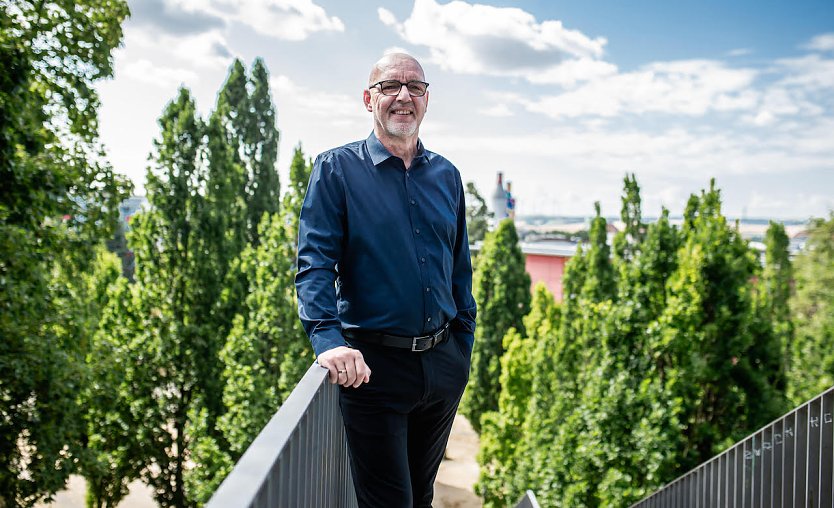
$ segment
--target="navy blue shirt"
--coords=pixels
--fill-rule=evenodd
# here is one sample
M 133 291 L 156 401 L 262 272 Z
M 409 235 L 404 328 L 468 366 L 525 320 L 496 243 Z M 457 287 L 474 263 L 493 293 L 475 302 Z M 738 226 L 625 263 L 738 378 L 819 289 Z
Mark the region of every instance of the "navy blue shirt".
M 300 216 L 296 285 L 300 318 L 317 354 L 346 344 L 341 332 L 342 328 L 384 332 L 404 336 L 427 335 L 450 320 L 453 333 L 465 339 L 471 349 L 474 338 L 476 306 L 471 294 L 472 270 L 465 221 L 464 190 L 458 170 L 445 158 L 427 150 L 418 142 L 417 152 L 408 171 L 401 159 L 392 155 L 372 133 L 367 139 L 324 152 L 316 158 Z

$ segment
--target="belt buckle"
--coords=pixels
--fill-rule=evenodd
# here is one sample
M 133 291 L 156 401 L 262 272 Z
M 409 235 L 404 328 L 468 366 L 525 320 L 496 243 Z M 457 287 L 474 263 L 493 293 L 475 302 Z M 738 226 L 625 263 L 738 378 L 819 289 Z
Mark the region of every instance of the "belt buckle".
M 435 336 L 431 335 L 425 335 L 427 336 L 412 337 L 412 341 L 411 352 L 422 352 L 432 348 L 435 344 Z M 426 340 L 430 340 L 428 347 L 424 348 L 417 348 L 417 344 L 419 340 Z

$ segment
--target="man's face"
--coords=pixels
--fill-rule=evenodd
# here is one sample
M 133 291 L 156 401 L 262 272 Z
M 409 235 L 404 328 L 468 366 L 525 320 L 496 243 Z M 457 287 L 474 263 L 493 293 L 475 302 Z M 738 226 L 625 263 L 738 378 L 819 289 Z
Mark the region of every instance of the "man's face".
M 378 87 L 370 88 L 364 92 L 364 99 L 367 110 L 373 112 L 375 125 L 379 131 L 392 137 L 401 138 L 407 138 L 417 134 L 428 105 L 428 91 L 423 97 L 412 97 L 406 87 L 402 86 L 397 96 L 389 96 L 382 94 Z M 397 80 L 403 83 L 414 80 L 424 81 L 424 75 L 418 63 L 411 58 L 392 58 L 379 67 L 372 77 L 370 85 L 385 80 Z

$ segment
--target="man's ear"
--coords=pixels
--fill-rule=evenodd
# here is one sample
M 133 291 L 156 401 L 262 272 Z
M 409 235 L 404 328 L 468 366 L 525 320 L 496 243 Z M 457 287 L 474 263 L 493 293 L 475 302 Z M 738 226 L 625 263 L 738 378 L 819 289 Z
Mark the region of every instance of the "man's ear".
M 429 100 L 429 92 L 427 89 L 425 96 L 425 103 L 426 111 L 428 106 Z
M 370 91 L 366 89 L 363 93 L 363 101 L 367 111 L 372 112 L 373 110 L 371 102 L 371 96 Z

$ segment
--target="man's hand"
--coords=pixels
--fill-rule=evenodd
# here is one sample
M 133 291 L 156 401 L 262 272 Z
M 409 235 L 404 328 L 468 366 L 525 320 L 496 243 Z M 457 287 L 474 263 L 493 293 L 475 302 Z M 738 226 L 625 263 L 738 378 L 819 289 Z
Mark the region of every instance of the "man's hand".
M 369 382 L 371 370 L 365 362 L 362 353 L 358 350 L 343 346 L 341 346 L 324 352 L 317 357 L 317 360 L 320 365 L 328 369 L 330 373 L 329 378 L 331 383 L 338 384 L 345 387 L 352 387 L 357 388 L 363 383 Z

